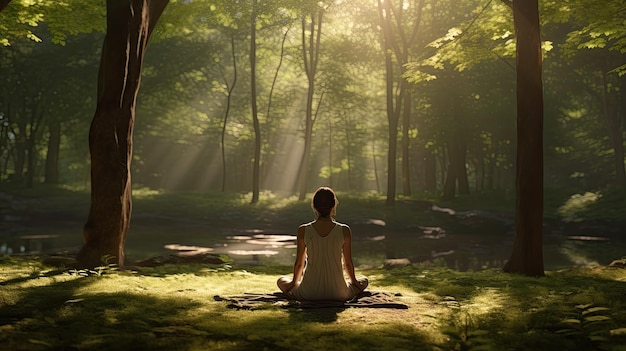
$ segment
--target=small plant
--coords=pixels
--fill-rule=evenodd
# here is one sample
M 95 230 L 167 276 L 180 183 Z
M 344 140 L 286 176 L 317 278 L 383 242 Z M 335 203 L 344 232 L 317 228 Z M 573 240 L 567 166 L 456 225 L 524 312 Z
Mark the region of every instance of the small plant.
M 443 350 L 451 350 L 460 351 L 493 350 L 495 345 L 493 340 L 489 337 L 490 331 L 476 328 L 476 324 L 471 315 L 467 312 L 462 312 L 457 301 L 452 298 L 448 297 L 445 302 L 454 312 L 452 314 L 447 325 L 442 328 L 442 333 L 449 338 L 444 345 L 436 345 Z
M 93 276 L 91 275 L 101 276 L 107 273 L 118 271 L 120 269 L 116 263 L 109 263 L 117 257 L 110 255 L 103 255 L 101 259 L 102 264 L 92 269 L 82 269 L 78 270 L 74 269 L 68 273 L 80 276 Z
M 610 350 L 609 339 L 612 322 L 611 318 L 607 315 L 610 310 L 608 307 L 596 306 L 592 304 L 575 305 L 576 311 L 573 316 L 562 321 L 566 328 L 556 331 L 571 338 L 583 340 L 591 345 L 598 350 Z

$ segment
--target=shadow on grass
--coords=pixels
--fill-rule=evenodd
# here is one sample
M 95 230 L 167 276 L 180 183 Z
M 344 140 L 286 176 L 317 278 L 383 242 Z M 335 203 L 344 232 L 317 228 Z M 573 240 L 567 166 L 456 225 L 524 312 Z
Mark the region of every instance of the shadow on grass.
M 626 294 L 626 270 L 600 267 L 572 269 L 547 273 L 547 277 L 535 278 L 503 273 L 499 270 L 489 270 L 477 272 L 459 272 L 445 269 L 411 268 L 385 272 L 376 280 L 376 284 L 384 286 L 400 285 L 430 297 L 436 304 L 446 306 L 449 312 L 448 317 L 441 321 L 442 332 L 450 337 L 450 347 L 455 349 L 486 345 L 493 349 L 582 350 L 622 350 L 618 346 L 626 343 Z
M 3 330 L 0 342 L 3 346 L 13 350 L 62 349 L 97 349 L 140 350 L 163 346 L 158 340 L 155 330 L 166 325 L 173 319 L 182 318 L 186 310 L 198 308 L 198 303 L 179 298 L 158 298 L 126 293 L 88 293 L 89 286 L 97 277 L 84 277 L 43 286 L 30 287 L 20 292 L 20 299 L 9 306 L 3 306 L 0 321 L 0 326 Z
M 151 280 L 153 276 L 129 276 L 122 272 L 96 276 L 81 277 L 56 274 L 41 280 L 34 276 L 6 281 L 5 287 L 11 288 L 16 299 L 0 301 L 0 347 L 12 350 L 180 350 L 212 349 L 233 350 L 310 350 L 331 349 L 354 350 L 430 350 L 431 339 L 427 333 L 392 320 L 382 325 L 356 324 L 338 320 L 344 310 L 335 308 L 307 310 L 286 310 L 278 308 L 256 311 L 235 311 L 218 302 L 203 301 L 204 295 L 195 289 L 173 288 L 167 285 L 148 285 L 143 279 Z M 195 274 L 197 267 L 178 267 L 178 274 Z M 169 272 L 163 277 L 168 280 Z

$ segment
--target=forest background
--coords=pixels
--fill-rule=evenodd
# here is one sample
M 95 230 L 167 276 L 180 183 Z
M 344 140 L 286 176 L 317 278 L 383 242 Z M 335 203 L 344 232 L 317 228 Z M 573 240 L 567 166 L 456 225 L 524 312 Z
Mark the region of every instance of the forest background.
M 215 234 L 224 222 L 251 235 L 268 225 L 288 225 L 305 217 L 304 196 L 321 184 L 341 189 L 342 213 L 361 235 L 354 243 L 361 261 L 372 244 L 409 250 L 426 245 L 415 235 L 418 229 L 473 251 L 485 250 L 470 240 L 489 236 L 509 253 L 512 227 L 505 214 L 475 211 L 507 221 L 505 229 L 463 232 L 473 217 L 453 216 L 453 209 L 430 207 L 431 201 L 461 209 L 485 208 L 485 198 L 503 199 L 510 210 L 516 181 L 515 41 L 510 1 L 233 1 L 170 1 L 153 33 L 146 55 L 134 129 L 133 178 L 140 225 L 153 224 L 146 232 L 136 231 L 128 238 L 145 252 L 149 246 L 193 236 L 195 230 Z M 289 270 L 284 265 L 175 265 L 153 268 L 134 266 L 120 272 L 115 264 L 82 270 L 50 267 L 34 258 L 2 257 L 1 344 L 13 349 L 78 348 L 172 348 L 201 349 L 210 345 L 230 349 L 344 346 L 345 350 L 369 348 L 383 341 L 379 349 L 624 349 L 623 261 L 619 247 L 625 195 L 624 157 L 626 9 L 622 0 L 540 1 L 543 55 L 544 143 L 546 202 L 545 224 L 550 226 L 547 248 L 566 242 L 567 250 L 581 243 L 562 238 L 572 234 L 572 220 L 611 220 L 579 229 L 617 234 L 589 244 L 594 257 L 617 259 L 610 266 L 578 267 L 547 272 L 547 279 L 501 274 L 500 261 L 480 272 L 455 271 L 430 265 L 436 250 L 427 253 L 425 262 L 391 270 L 358 262 L 372 280 L 372 288 L 395 292 L 394 297 L 410 305 L 406 311 L 285 311 L 277 307 L 244 315 L 206 296 L 273 289 L 276 276 Z M 90 184 L 87 134 L 96 109 L 98 73 L 106 20 L 105 1 L 0 0 L 0 211 L 10 231 L 32 218 L 44 225 L 82 222 Z M 260 189 L 264 193 L 259 207 L 243 204 L 241 199 L 254 201 Z M 385 221 L 389 223 L 382 236 L 371 230 Z M 444 223 L 439 227 L 415 227 L 425 223 Z M 601 204 L 594 212 L 575 211 Z
M 381 29 L 375 1 L 330 2 L 314 10 L 285 1 L 257 3 L 256 45 L 250 43 L 250 2 L 172 1 L 164 12 L 147 51 L 138 101 L 134 138 L 133 183 L 160 189 L 243 192 L 252 191 L 255 150 L 259 146 L 260 188 L 264 191 L 303 194 L 322 184 L 349 191 L 386 193 L 392 197 L 422 192 L 441 193 L 448 198 L 472 192 L 508 191 L 514 188 L 515 132 L 515 77 L 513 23 L 510 8 L 501 1 L 453 2 L 404 1 L 393 24 L 397 47 L 392 48 L 393 64 L 391 94 L 387 94 L 385 51 L 381 45 Z M 43 182 L 89 186 L 89 167 L 86 134 L 94 111 L 98 67 L 106 15 L 103 1 L 14 2 L 2 12 L 0 67 L 2 77 L 0 107 L 0 181 L 32 185 Z M 601 196 L 610 186 L 624 188 L 625 50 L 624 5 L 619 1 L 541 1 L 545 114 L 544 145 L 546 189 L 569 189 Z M 258 140 L 251 110 L 250 50 L 256 50 L 256 99 L 258 107 Z M 387 98 L 392 98 L 393 113 L 387 114 Z

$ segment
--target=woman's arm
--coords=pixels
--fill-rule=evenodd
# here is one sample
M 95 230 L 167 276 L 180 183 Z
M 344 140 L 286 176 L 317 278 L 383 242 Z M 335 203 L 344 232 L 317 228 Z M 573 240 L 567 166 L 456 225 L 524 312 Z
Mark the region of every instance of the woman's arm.
M 291 290 L 296 287 L 299 283 L 302 277 L 304 269 L 306 258 L 306 249 L 304 239 L 304 227 L 302 226 L 298 229 L 297 240 L 297 250 L 296 259 L 294 264 L 293 275 L 292 279 L 290 280 L 286 277 L 281 277 L 277 283 L 282 292 L 286 294 L 290 294 Z
M 352 284 L 358 287 L 361 286 L 358 281 L 355 274 L 354 266 L 352 258 L 351 247 L 351 230 L 349 226 L 345 225 L 343 228 L 344 240 L 343 247 L 342 252 L 343 250 L 344 267 L 346 272 L 347 273 Z
M 306 255 L 306 248 L 304 238 L 305 226 L 298 227 L 297 240 L 297 244 L 296 259 L 294 264 L 293 279 L 293 284 L 299 283 L 302 277 L 305 265 Z

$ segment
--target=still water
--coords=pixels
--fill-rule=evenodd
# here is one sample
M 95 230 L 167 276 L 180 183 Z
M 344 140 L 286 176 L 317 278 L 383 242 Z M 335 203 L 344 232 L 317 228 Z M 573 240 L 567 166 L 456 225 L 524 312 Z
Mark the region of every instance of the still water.
M 362 268 L 411 263 L 416 264 L 433 264 L 463 271 L 502 267 L 511 254 L 514 236 L 511 225 L 485 227 L 473 226 L 471 231 L 458 229 L 448 230 L 441 227 L 416 226 L 393 231 L 380 219 L 354 220 L 351 224 L 353 232 L 353 255 L 356 266 Z M 145 216 L 137 216 L 134 220 L 126 244 L 126 256 L 129 261 L 137 261 L 156 256 L 175 254 L 196 254 L 209 253 L 228 256 L 235 264 L 292 266 L 295 254 L 295 229 L 215 228 L 206 223 Z M 599 225 L 568 227 L 553 224 L 544 227 L 544 261 L 546 271 L 581 265 L 605 265 L 626 255 L 626 242 L 619 229 Z M 81 223 L 73 222 L 54 227 L 48 225 L 41 227 L 31 225 L 9 232 L 0 233 L 0 254 L 20 255 L 66 253 L 76 252 L 81 246 Z

